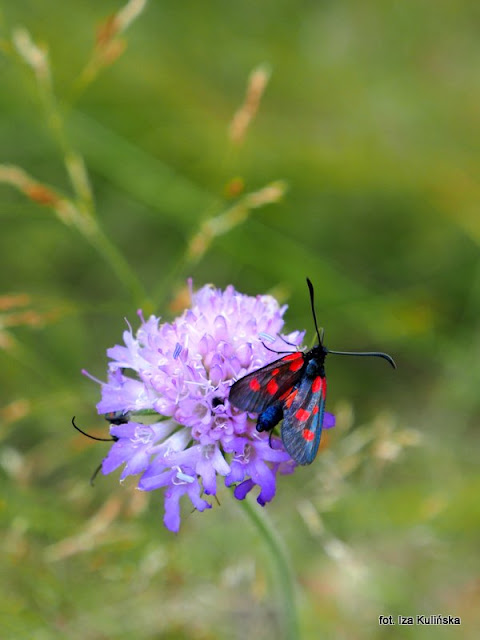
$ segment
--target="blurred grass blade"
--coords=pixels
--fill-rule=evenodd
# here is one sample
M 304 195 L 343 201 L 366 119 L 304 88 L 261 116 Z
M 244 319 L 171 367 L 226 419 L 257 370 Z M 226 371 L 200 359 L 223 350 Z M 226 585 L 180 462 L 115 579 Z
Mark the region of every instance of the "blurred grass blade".
M 280 180 L 267 185 L 259 190 L 246 195 L 234 205 L 224 212 L 215 217 L 211 217 L 201 224 L 199 231 L 194 235 L 189 243 L 185 259 L 187 265 L 192 265 L 199 261 L 208 250 L 214 238 L 224 235 L 247 220 L 252 210 L 271 204 L 279 202 L 283 197 L 286 191 L 286 184 Z
M 72 111 L 69 120 L 69 131 L 81 147 L 88 166 L 116 187 L 163 216 L 174 221 L 182 229 L 191 229 L 191 225 L 197 223 L 202 215 L 219 201 L 215 196 L 176 172 L 163 162 L 129 141 L 111 129 L 79 111 Z
M 265 65 L 260 65 L 251 72 L 248 81 L 246 94 L 244 102 L 241 106 L 235 113 L 229 127 L 229 135 L 230 139 L 234 144 L 238 145 L 242 144 L 246 136 L 247 131 L 259 108 L 260 102 L 270 77 L 270 69 Z
M 89 59 L 81 72 L 74 82 L 71 94 L 70 105 L 91 84 L 92 84 L 103 69 L 111 65 L 122 55 L 126 48 L 126 42 L 120 37 L 132 23 L 143 12 L 149 0 L 129 0 L 124 7 L 104 20 L 97 30 L 95 45 Z
M 147 303 L 147 297 L 144 288 L 124 257 L 112 243 L 99 226 L 95 218 L 91 216 L 85 208 L 80 208 L 68 198 L 60 195 L 53 189 L 35 180 L 20 168 L 12 165 L 0 165 L 0 181 L 11 185 L 26 195 L 29 199 L 38 204 L 49 208 L 54 211 L 59 219 L 68 226 L 75 226 L 88 241 L 100 252 L 102 256 L 111 266 L 125 286 L 129 289 L 136 304 L 142 305 Z

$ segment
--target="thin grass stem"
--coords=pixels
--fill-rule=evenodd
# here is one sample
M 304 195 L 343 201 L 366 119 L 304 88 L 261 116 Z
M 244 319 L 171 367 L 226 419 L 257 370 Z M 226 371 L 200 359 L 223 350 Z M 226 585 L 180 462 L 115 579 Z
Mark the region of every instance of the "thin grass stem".
M 278 608 L 283 618 L 281 626 L 284 640 L 299 640 L 299 634 L 296 601 L 296 594 L 294 577 L 283 542 L 269 519 L 265 510 L 254 504 L 248 498 L 237 502 L 243 509 L 261 537 L 270 555 L 272 567 L 275 574 L 275 581 L 278 591 Z

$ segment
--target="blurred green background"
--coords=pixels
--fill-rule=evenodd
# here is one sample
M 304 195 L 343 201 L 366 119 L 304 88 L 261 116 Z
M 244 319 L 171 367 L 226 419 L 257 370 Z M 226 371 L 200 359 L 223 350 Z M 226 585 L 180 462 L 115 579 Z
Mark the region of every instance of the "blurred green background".
M 480 264 L 479 259 L 480 7 L 471 0 L 381 1 L 150 2 L 123 35 L 109 32 L 106 19 L 122 7 L 121 2 L 27 1 L 1 3 L 0 163 L 19 166 L 38 182 L 75 198 L 64 161 L 67 153 L 76 176 L 79 209 L 86 223 L 62 224 L 38 189 L 26 196 L 7 184 L 0 184 L 1 244 L 1 405 L 0 458 L 2 550 L 1 638 L 164 639 L 277 638 L 282 624 L 269 560 L 261 539 L 225 488 L 219 492 L 221 506 L 202 514 L 185 512 L 178 537 L 162 525 L 162 495 L 136 493 L 133 482 L 119 487 L 116 474 L 87 483 L 108 447 L 87 440 L 71 430 L 71 416 L 92 433 L 107 433 L 104 421 L 94 412 L 100 389 L 79 374 L 82 367 L 104 379 L 107 348 L 120 341 L 126 316 L 135 327 L 138 305 L 169 319 L 179 311 L 173 302 L 188 275 L 197 287 L 210 282 L 252 294 L 272 292 L 289 305 L 286 328 L 313 331 L 305 275 L 316 285 L 317 313 L 332 349 L 381 349 L 394 355 L 399 369 L 393 373 L 382 361 L 329 358 L 329 410 L 337 414 L 337 426 L 314 464 L 279 480 L 277 497 L 266 509 L 288 550 L 297 582 L 300 623 L 303 638 L 478 638 L 480 602 L 478 535 L 480 522 L 478 461 Z M 244 100 L 249 74 L 262 63 L 272 73 L 258 110 L 241 143 L 229 139 L 229 124 Z M 48 47 L 55 99 L 21 56 L 23 25 L 37 44 Z M 379 627 L 378 615 L 460 615 L 462 627 Z M 249 195 L 280 179 L 288 187 L 281 201 L 249 210 Z M 188 245 L 204 239 L 215 217 L 239 224 L 212 240 L 204 254 L 188 258 Z M 82 189 L 78 158 L 84 157 L 102 233 L 90 234 L 92 205 Z M 135 275 L 128 283 L 122 254 Z

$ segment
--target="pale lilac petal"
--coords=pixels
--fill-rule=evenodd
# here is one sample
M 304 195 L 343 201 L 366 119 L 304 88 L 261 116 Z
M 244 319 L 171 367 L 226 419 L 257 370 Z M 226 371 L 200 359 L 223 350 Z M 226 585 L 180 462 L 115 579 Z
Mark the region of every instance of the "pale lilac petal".
M 259 495 L 257 498 L 257 502 L 263 506 L 268 502 L 274 498 L 276 489 L 275 476 L 273 472 L 263 461 L 259 460 L 255 465 L 251 475 L 253 481 L 260 486 L 261 490 Z
M 211 495 L 216 495 L 216 475 L 226 476 L 229 472 L 230 468 L 220 451 L 219 447 L 214 445 L 208 445 L 203 447 L 202 454 L 196 465 L 195 470 L 198 475 L 202 478 L 203 487 L 206 494 Z
M 164 492 L 164 503 L 165 507 L 164 522 L 166 528 L 175 533 L 178 533 L 180 526 L 180 509 L 179 500 L 182 494 L 181 488 L 177 486 L 171 486 Z
M 200 497 L 201 490 L 198 483 L 193 484 L 193 483 L 187 486 L 187 492 L 190 499 L 192 503 L 197 510 L 201 512 L 212 507 L 212 505 L 205 500 Z
M 147 478 L 144 473 L 141 479 L 140 479 L 138 484 L 138 488 L 145 491 L 149 491 L 164 487 L 170 484 L 171 474 L 172 476 L 171 470 L 168 469 L 155 475 L 150 474 Z

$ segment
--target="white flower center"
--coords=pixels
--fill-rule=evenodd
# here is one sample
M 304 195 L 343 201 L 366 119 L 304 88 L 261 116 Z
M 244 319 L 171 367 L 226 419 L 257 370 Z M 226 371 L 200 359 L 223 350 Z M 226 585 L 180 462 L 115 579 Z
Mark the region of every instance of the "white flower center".
M 136 427 L 134 436 L 131 441 L 135 444 L 141 444 L 145 445 L 150 443 L 152 439 L 153 432 L 151 428 L 145 425 L 141 425 Z

